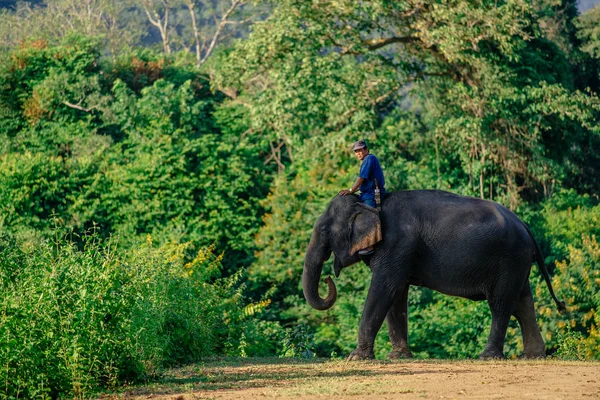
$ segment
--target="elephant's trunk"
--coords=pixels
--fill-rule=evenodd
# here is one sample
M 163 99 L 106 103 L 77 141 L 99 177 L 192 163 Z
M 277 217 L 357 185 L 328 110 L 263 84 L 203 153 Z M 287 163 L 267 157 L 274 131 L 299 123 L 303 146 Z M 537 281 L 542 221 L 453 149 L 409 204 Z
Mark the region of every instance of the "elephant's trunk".
M 302 279 L 302 283 L 304 295 L 308 303 L 314 308 L 318 310 L 326 310 L 332 307 L 336 300 L 337 294 L 336 287 L 331 277 L 327 277 L 325 281 L 328 285 L 328 296 L 324 299 L 320 297 L 318 290 L 319 282 L 321 275 L 324 262 L 329 258 L 331 252 L 323 249 L 323 246 L 319 246 L 313 235 L 306 254 Z

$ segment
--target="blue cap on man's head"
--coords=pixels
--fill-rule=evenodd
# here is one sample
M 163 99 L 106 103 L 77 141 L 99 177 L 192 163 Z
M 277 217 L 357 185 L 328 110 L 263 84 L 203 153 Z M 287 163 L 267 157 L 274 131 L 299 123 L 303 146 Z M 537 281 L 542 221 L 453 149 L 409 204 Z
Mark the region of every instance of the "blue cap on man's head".
M 367 147 L 366 142 L 363 140 L 359 140 L 354 143 L 352 149 L 354 151 L 365 148 Z

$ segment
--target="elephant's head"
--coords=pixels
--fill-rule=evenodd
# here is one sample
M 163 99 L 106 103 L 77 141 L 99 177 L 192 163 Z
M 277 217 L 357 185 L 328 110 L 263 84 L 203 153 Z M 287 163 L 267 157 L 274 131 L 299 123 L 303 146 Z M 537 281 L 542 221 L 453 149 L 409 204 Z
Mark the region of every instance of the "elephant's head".
M 336 196 L 331 202 L 325 213 L 321 216 L 315 225 L 306 254 L 305 259 L 302 281 L 304 295 L 308 303 L 315 309 L 324 310 L 331 308 L 335 302 L 337 294 L 333 280 L 329 277 L 325 280 L 328 285 L 328 296 L 324 299 L 319 296 L 318 288 L 323 266 L 333 252 L 335 256 L 334 265 L 335 276 L 339 276 L 341 269 L 359 261 L 357 251 L 370 246 L 381 240 L 381 232 L 378 214 L 375 210 L 360 203 L 356 196 Z

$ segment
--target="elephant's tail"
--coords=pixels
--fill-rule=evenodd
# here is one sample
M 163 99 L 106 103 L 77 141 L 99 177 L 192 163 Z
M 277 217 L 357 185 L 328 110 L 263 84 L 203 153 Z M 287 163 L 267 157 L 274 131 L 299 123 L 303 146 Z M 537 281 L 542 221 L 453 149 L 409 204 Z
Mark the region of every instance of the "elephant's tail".
M 531 231 L 528 226 L 524 224 L 535 247 L 535 259 L 547 285 L 549 289 L 551 295 L 553 299 L 557 305 L 560 313 L 567 312 L 566 306 L 564 302 L 559 300 L 556 296 L 553 289 L 551 282 L 550 276 L 545 264 L 540 248 Z

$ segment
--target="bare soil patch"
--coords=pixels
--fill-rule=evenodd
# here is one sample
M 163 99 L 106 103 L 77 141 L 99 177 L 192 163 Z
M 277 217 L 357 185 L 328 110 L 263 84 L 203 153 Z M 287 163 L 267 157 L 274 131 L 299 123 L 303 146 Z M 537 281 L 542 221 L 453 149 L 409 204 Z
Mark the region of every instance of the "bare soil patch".
M 353 362 L 320 360 L 308 362 L 299 360 L 263 359 L 248 359 L 243 360 L 215 360 L 199 365 L 171 370 L 157 383 L 138 387 L 107 397 L 111 398 L 160 399 L 252 399 L 256 398 L 279 399 L 343 399 L 347 398 L 358 399 L 376 398 L 381 399 L 576 399 L 600 399 L 600 362 L 532 361 L 393 361 Z

